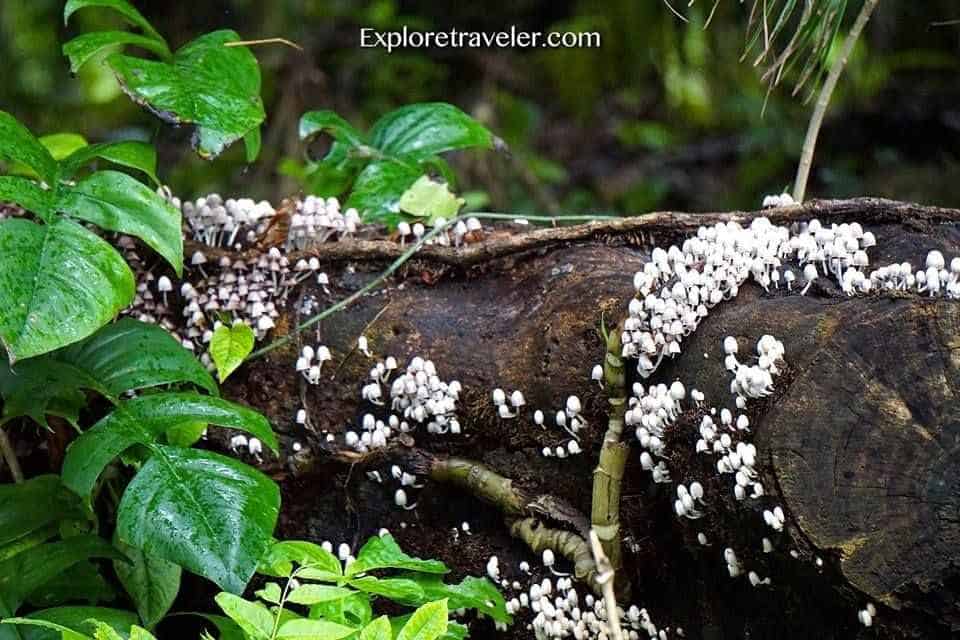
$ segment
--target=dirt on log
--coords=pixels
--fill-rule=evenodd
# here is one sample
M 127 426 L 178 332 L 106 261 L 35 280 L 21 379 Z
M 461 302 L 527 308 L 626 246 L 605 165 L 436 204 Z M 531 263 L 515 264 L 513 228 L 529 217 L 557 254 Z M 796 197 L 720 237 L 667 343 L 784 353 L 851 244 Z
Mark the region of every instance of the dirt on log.
M 592 474 L 604 429 L 605 396 L 588 375 L 604 354 L 598 330 L 602 314 L 609 327 L 622 318 L 633 291 L 632 276 L 648 258 L 652 246 L 675 244 L 701 224 L 765 216 L 782 225 L 817 217 L 824 223 L 857 221 L 877 236 L 878 246 L 869 252 L 872 266 L 905 261 L 921 266 L 930 249 L 960 256 L 960 211 L 874 199 L 854 199 L 750 213 L 706 214 L 659 213 L 619 221 L 532 231 L 502 228 L 480 243 L 461 249 L 428 246 L 382 289 L 296 337 L 289 345 L 251 363 L 224 392 L 264 410 L 285 440 L 284 454 L 265 465 L 284 486 L 284 506 L 278 537 L 357 542 L 387 526 L 413 552 L 447 561 L 457 575 L 482 573 L 488 556 L 498 554 L 506 578 L 530 582 L 516 567 L 522 558 L 541 565 L 523 544 L 511 538 L 498 510 L 453 487 L 430 482 L 414 496 L 420 506 L 409 512 L 394 507 L 389 467 L 411 448 L 476 459 L 533 494 L 549 494 L 589 515 Z M 713 457 L 692 454 L 701 410 L 691 408 L 667 435 L 674 481 L 700 480 L 713 498 L 702 521 L 677 520 L 672 511 L 672 485 L 654 485 L 632 454 L 624 480 L 622 510 L 626 568 L 633 584 L 632 601 L 648 608 L 659 626 L 682 627 L 691 638 L 753 638 L 950 637 L 960 631 L 960 312 L 957 302 L 904 293 L 849 297 L 821 277 L 806 295 L 745 284 L 736 300 L 718 305 L 683 345 L 683 355 L 665 362 L 648 382 L 679 380 L 706 393 L 706 407 L 734 407 L 720 344 L 726 335 L 736 335 L 745 354 L 768 332 L 785 343 L 787 366 L 772 396 L 747 407 L 767 497 L 735 503 L 729 476 L 717 478 Z M 358 399 L 373 362 L 354 347 L 363 334 L 377 357 L 395 356 L 402 365 L 415 354 L 433 360 L 442 379 L 463 384 L 458 413 L 465 430 L 460 436 L 413 433 L 412 440 L 346 465 L 337 450 L 365 412 L 380 410 Z M 302 291 L 296 303 L 312 295 L 323 307 L 359 289 L 401 253 L 396 242 L 347 240 L 316 251 L 330 278 L 330 288 Z M 534 425 L 532 411 L 556 412 L 571 393 L 580 396 L 589 427 L 581 431 L 582 455 L 562 459 L 542 457 L 541 448 L 570 440 L 561 429 Z M 294 371 L 295 353 L 301 344 L 326 344 L 334 355 L 319 386 L 307 385 Z M 489 397 L 494 387 L 524 392 L 528 406 L 519 418 L 500 420 Z M 772 585 L 754 589 L 745 578 L 729 579 L 721 555 L 728 546 Z M 788 514 L 785 532 L 774 535 L 760 515 L 777 504 Z M 856 610 L 875 602 L 879 612 L 871 629 L 858 625 Z M 299 321 L 294 302 L 276 328 L 282 335 Z M 293 423 L 300 407 L 309 410 L 309 429 Z M 761 552 L 762 537 L 773 539 L 775 552 Z M 289 446 L 294 439 L 307 445 L 295 458 Z M 367 479 L 368 471 L 380 471 L 383 485 Z M 508 637 L 529 637 L 520 625 Z M 453 531 L 466 521 L 472 534 Z M 711 546 L 696 543 L 702 530 Z

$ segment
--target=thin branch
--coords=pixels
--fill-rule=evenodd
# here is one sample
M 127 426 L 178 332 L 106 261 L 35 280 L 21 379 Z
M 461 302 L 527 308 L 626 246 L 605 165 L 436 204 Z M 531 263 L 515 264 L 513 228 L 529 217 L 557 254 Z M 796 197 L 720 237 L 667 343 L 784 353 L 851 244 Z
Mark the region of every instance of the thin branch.
M 820 90 L 816 105 L 809 123 L 802 151 L 793 192 L 793 199 L 798 202 L 803 202 L 812 165 L 815 150 L 819 133 L 834 90 L 858 39 L 873 12 L 879 4 L 879 0 L 865 0 L 864 4 L 842 46 L 839 56 L 834 62 L 826 79 Z
M 287 39 L 279 37 L 275 37 L 273 38 L 238 41 L 232 41 L 224 43 L 224 46 L 229 47 L 250 46 L 268 44 L 282 44 L 290 47 L 302 52 L 304 49 L 302 46 Z

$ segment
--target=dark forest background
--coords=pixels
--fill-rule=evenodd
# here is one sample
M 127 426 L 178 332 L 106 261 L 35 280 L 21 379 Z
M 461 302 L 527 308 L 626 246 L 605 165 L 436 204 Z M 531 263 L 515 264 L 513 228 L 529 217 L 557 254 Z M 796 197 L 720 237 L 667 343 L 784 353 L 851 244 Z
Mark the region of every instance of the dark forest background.
M 212 191 L 277 200 L 300 189 L 296 176 L 305 152 L 322 155 L 322 148 L 305 149 L 296 138 L 297 119 L 305 110 L 331 108 L 364 127 L 389 109 L 414 101 L 450 101 L 483 121 L 510 144 L 512 155 L 465 153 L 455 159 L 471 206 L 511 212 L 598 212 L 639 213 L 653 209 L 716 210 L 757 207 L 762 196 L 790 186 L 811 107 L 784 85 L 768 95 L 757 69 L 741 61 L 749 4 L 723 0 L 708 31 L 702 28 L 712 1 L 702 0 L 687 10 L 689 25 L 678 20 L 660 0 L 448 2 L 384 0 L 349 2 L 342 0 L 138 0 L 134 2 L 175 47 L 209 30 L 231 27 L 248 39 L 282 36 L 303 45 L 303 53 L 279 45 L 254 48 L 262 67 L 267 115 L 263 152 L 256 164 L 245 166 L 241 144 L 210 164 L 189 152 L 189 131 L 167 128 L 122 96 L 106 66 L 91 63 L 73 80 L 59 48 L 69 35 L 115 24 L 111 11 L 82 11 L 64 28 L 61 0 L 0 0 L 0 57 L 3 61 L 0 104 L 38 133 L 79 132 L 92 141 L 131 137 L 154 141 L 161 154 L 161 177 L 185 198 Z M 868 194 L 956 206 L 955 185 L 960 184 L 960 26 L 931 24 L 960 18 L 960 5 L 954 1 L 893 2 L 882 2 L 842 81 L 822 134 L 809 195 L 818 198 Z M 412 29 L 460 29 L 494 31 L 515 25 L 525 30 L 600 31 L 600 49 L 394 51 L 359 48 L 360 28 L 395 29 L 405 25 Z

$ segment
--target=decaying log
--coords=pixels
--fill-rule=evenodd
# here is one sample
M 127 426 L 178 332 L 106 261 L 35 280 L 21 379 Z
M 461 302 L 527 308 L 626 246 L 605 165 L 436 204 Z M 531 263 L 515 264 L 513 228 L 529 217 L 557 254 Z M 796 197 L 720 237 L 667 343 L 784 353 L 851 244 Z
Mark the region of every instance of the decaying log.
M 670 512 L 670 500 L 631 459 L 625 476 L 622 522 L 637 597 L 696 601 L 662 611 L 697 637 L 811 637 L 853 637 L 859 630 L 855 609 L 869 601 L 882 606 L 874 630 L 884 637 L 947 635 L 960 630 L 960 303 L 907 294 L 847 297 L 823 277 L 804 295 L 746 285 L 736 300 L 719 305 L 684 344 L 684 354 L 665 363 L 651 380 L 668 383 L 676 378 L 706 393 L 707 406 L 733 406 L 720 346 L 724 335 L 737 336 L 743 353 L 750 352 L 762 334 L 771 333 L 785 344 L 787 366 L 773 396 L 748 406 L 754 439 L 761 456 L 767 505 L 782 504 L 788 515 L 787 535 L 769 559 L 755 549 L 744 557 L 773 576 L 773 590 L 789 590 L 791 576 L 806 582 L 788 597 L 767 596 L 766 623 L 747 622 L 757 612 L 710 602 L 763 597 L 712 585 L 730 584 L 717 555 L 725 544 L 757 543 L 766 534 L 758 507 L 716 499 L 703 523 L 714 549 L 695 549 L 698 525 L 678 521 Z M 555 495 L 589 515 L 591 478 L 606 425 L 607 398 L 588 376 L 605 352 L 598 330 L 601 311 L 610 325 L 620 318 L 632 293 L 632 274 L 643 264 L 653 243 L 666 247 L 703 224 L 729 219 L 745 222 L 760 214 L 784 224 L 816 217 L 825 222 L 857 221 L 876 234 L 878 246 L 869 253 L 873 265 L 910 261 L 916 268 L 932 248 L 960 256 L 960 211 L 873 199 L 816 202 L 768 212 L 700 215 L 661 213 L 618 221 L 523 232 L 494 232 L 484 243 L 461 249 L 428 246 L 391 285 L 299 336 L 294 344 L 250 363 L 225 392 L 263 409 L 281 432 L 323 451 L 326 432 L 341 433 L 370 408 L 359 403 L 359 390 L 373 362 L 352 349 L 362 332 L 377 356 L 393 355 L 402 362 L 416 354 L 435 361 L 440 378 L 460 380 L 462 436 L 414 434 L 418 448 L 476 459 L 525 488 Z M 563 430 L 535 426 L 529 416 L 500 420 L 489 398 L 493 387 L 523 390 L 529 411 L 556 412 L 570 393 L 580 395 L 589 426 L 581 432 L 584 454 L 563 460 L 542 457 L 539 450 L 570 439 Z M 366 240 L 329 244 L 314 252 L 328 266 L 332 292 L 306 292 L 329 304 L 361 287 L 401 251 L 394 242 Z M 291 419 L 302 405 L 300 384 L 293 370 L 296 342 L 329 345 L 335 357 L 322 385 L 307 387 L 304 396 L 316 434 L 307 434 Z M 431 500 L 432 484 L 423 490 L 421 524 L 450 527 L 439 499 Z M 675 480 L 708 479 L 714 460 L 703 456 L 680 463 Z M 298 455 L 296 477 L 324 474 L 325 455 Z M 354 508 L 385 511 L 388 496 L 367 490 Z M 786 630 L 773 605 L 790 607 L 790 620 L 805 620 Z M 813 620 L 827 601 L 843 622 Z M 713 479 L 709 490 L 730 495 L 730 487 Z M 291 316 L 278 323 L 278 333 L 287 332 L 297 319 Z M 674 443 L 692 435 L 677 429 Z M 445 559 L 459 567 L 455 550 Z

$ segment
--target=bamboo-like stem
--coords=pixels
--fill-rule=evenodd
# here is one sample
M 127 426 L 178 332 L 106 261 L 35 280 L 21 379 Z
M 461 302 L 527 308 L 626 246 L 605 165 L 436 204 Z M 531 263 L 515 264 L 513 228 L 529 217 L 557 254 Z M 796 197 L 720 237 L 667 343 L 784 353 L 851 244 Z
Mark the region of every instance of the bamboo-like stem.
M 605 336 L 604 380 L 609 408 L 607 430 L 604 437 L 597 467 L 594 471 L 591 510 L 591 524 L 614 571 L 622 567 L 620 532 L 620 506 L 621 484 L 625 466 L 629 453 L 629 447 L 621 441 L 624 425 L 625 408 L 627 400 L 626 379 L 621 349 L 620 335 L 622 327 L 618 326 Z
M 0 451 L 10 470 L 13 479 L 15 483 L 19 483 L 23 481 L 24 477 L 11 442 L 4 429 L 1 425 L 0 428 Z
M 597 568 L 588 543 L 580 536 L 572 532 L 548 527 L 542 524 L 538 519 L 530 517 L 517 520 L 510 525 L 510 534 L 524 542 L 533 551 L 539 554 L 548 549 L 559 554 L 574 564 L 574 577 L 590 586 L 595 592 L 600 593 L 599 585 L 596 581 L 597 573 Z
M 461 458 L 438 458 L 432 458 L 429 470 L 429 476 L 432 480 L 454 485 L 497 507 L 506 515 L 515 517 L 526 514 L 529 497 L 514 487 L 511 479 L 502 476 L 481 463 Z
M 833 64 L 820 90 L 814 110 L 811 116 L 801 154 L 793 192 L 793 199 L 798 203 L 803 203 L 819 133 L 834 90 L 861 33 L 880 0 L 865 0 L 862 8 L 844 42 L 839 55 Z

